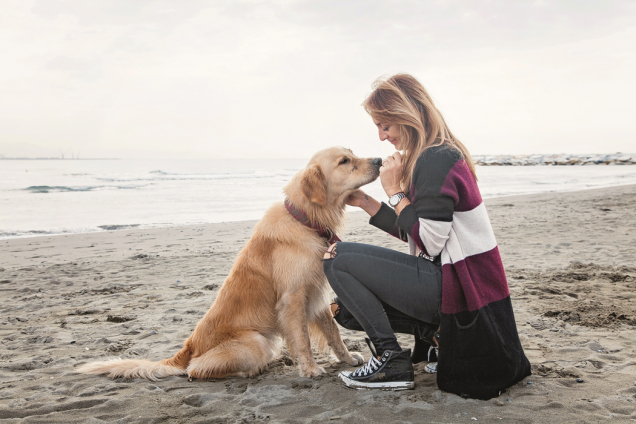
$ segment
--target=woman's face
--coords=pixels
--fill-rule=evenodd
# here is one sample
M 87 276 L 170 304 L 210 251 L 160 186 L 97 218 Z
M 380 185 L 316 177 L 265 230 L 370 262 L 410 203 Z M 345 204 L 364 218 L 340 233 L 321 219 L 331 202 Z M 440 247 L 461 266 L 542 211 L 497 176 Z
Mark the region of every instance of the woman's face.
M 402 150 L 402 144 L 401 146 L 400 136 L 399 125 L 373 120 L 378 129 L 379 133 L 379 137 L 381 141 L 387 140 L 398 150 Z

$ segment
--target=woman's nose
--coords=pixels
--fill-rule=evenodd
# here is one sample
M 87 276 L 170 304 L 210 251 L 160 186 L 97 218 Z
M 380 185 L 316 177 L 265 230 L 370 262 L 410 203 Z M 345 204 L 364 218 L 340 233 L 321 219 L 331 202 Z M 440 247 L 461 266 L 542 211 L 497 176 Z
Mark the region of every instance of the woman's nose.
M 384 132 L 381 130 L 379 132 L 379 139 L 382 141 L 386 140 L 388 137 L 388 135 Z

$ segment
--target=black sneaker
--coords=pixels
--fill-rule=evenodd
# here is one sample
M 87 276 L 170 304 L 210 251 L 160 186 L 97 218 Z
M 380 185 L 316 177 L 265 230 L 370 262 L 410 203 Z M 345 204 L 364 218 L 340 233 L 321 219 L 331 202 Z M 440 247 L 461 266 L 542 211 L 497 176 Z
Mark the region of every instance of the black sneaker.
M 372 354 L 371 358 L 366 365 L 352 372 L 348 371 L 341 372 L 338 376 L 346 387 L 354 389 L 406 390 L 414 388 L 414 373 L 410 357 L 411 353 L 409 349 L 398 352 L 388 350 L 384 352 L 379 359 L 371 344 L 370 339 L 366 339 Z

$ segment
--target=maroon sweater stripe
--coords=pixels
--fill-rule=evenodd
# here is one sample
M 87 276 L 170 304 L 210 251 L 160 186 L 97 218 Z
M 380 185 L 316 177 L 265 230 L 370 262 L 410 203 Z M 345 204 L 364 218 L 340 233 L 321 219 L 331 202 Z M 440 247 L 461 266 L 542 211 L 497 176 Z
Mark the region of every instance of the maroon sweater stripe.
M 420 232 L 420 225 L 419 218 L 418 220 L 413 227 L 410 235 L 412 240 L 420 251 L 423 251 L 428 256 L 428 252 L 424 245 L 422 239 L 421 241 L 419 230 Z
M 460 212 L 469 211 L 480 205 L 482 200 L 475 178 L 465 160 L 461 159 L 452 167 L 446 177 L 441 189 L 441 193 L 451 197 L 455 203 L 454 212 Z
M 503 266 L 500 257 L 498 247 L 487 252 L 471 256 L 453 264 L 444 264 L 442 272 L 443 277 L 442 294 L 442 313 L 453 314 L 464 311 L 475 311 L 490 303 L 503 299 L 509 295 L 509 290 Z

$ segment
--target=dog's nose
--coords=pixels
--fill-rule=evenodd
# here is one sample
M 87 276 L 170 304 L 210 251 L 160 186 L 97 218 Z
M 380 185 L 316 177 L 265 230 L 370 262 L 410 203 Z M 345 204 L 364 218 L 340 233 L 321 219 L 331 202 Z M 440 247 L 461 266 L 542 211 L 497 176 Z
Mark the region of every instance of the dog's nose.
M 377 167 L 381 167 L 382 165 L 383 160 L 380 158 L 375 158 L 372 160 L 372 164 Z

